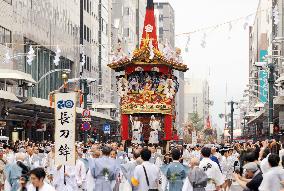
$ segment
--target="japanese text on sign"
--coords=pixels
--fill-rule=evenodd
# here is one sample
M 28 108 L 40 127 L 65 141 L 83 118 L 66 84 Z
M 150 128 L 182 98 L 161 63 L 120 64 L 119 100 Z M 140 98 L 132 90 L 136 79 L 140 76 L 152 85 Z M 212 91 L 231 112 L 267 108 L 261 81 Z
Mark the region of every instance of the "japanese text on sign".
M 76 92 L 72 93 L 63 93 L 55 94 L 55 165 L 75 165 L 75 135 L 76 113 Z

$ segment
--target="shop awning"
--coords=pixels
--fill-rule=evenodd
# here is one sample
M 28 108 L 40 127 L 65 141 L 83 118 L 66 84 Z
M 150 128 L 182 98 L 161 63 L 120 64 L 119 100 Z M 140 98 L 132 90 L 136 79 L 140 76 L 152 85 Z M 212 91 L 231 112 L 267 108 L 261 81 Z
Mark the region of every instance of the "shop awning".
M 39 98 L 33 97 L 29 97 L 28 100 L 23 103 L 25 105 L 35 105 L 48 108 L 52 108 L 50 106 L 50 104 L 49 100 Z
M 284 81 L 284 76 L 280 76 L 275 82 L 275 83 L 279 83 L 283 81 Z
M 234 137 L 238 137 L 242 136 L 242 129 L 234 129 L 233 131 L 233 135 Z M 229 129 L 225 129 L 224 132 L 224 136 L 226 137 L 230 137 L 231 136 L 229 132 Z
M 98 112 L 92 111 L 91 109 L 90 113 L 91 117 L 95 117 L 108 120 L 113 121 L 113 119 L 108 115 Z M 77 106 L 76 111 L 76 112 L 81 114 L 82 113 L 84 109 L 82 108 L 78 108 Z
M 0 79 L 13 80 L 22 80 L 28 83 L 30 83 L 35 84 L 36 82 L 32 77 L 31 75 L 17 70 L 5 69 L 0 69 Z
M 274 98 L 274 105 L 284 105 L 284 96 L 276 96 L 278 97 Z
M 18 99 L 14 93 L 2 90 L 0 90 L 0 99 L 2 99 L 15 102 L 20 102 L 22 101 Z
M 116 109 L 117 108 L 115 104 L 113 103 L 94 103 L 92 106 L 92 108 L 97 109 Z
M 262 114 L 263 116 L 265 112 L 265 110 L 263 110 L 258 112 L 257 111 L 257 115 L 249 121 L 248 121 L 247 125 L 249 125 L 254 122 L 258 122 L 256 121 L 261 118 Z
M 264 103 L 260 102 L 259 102 L 255 104 L 254 108 L 263 108 L 264 107 Z
M 248 113 L 245 117 L 256 117 L 258 115 L 256 114 L 257 113 L 252 112 Z

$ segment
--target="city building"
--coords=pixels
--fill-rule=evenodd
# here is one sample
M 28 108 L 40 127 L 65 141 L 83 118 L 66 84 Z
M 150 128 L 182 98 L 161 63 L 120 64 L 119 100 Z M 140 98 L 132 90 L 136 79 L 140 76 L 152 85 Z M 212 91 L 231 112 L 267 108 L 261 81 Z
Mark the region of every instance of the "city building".
M 111 72 L 107 66 L 106 66 L 109 62 L 111 50 L 111 17 L 112 1 L 108 0 L 85 0 L 81 2 L 80 10 L 81 14 L 80 23 L 81 32 L 80 37 L 80 42 L 83 46 L 85 61 L 82 72 L 82 77 L 87 78 L 92 78 L 94 82 L 89 84 L 88 106 L 93 104 L 91 103 L 97 102 L 107 104 L 111 103 Z M 108 114 L 110 113 L 106 111 L 102 111 Z
M 111 80 L 110 69 L 106 66 L 109 62 L 110 46 L 110 37 L 111 1 L 77 0 L 71 2 L 67 0 L 57 1 L 45 0 L 47 1 L 4 0 L 0 0 L 0 5 L 2 13 L 0 20 L 0 84 L 1 134 L 6 135 L 15 140 L 29 137 L 34 140 L 53 139 L 54 123 L 54 112 L 48 100 L 50 92 L 59 89 L 63 83 L 62 74 L 68 72 L 68 79 L 79 79 L 80 75 L 96 79 L 94 83 L 89 84 L 90 88 L 90 93 L 88 97 L 89 104 L 98 100 L 110 103 Z M 105 114 L 96 112 L 92 122 L 96 124 L 96 128 L 100 128 L 106 121 L 113 122 L 108 113 Z M 85 57 L 85 63 L 82 70 L 80 63 L 80 54 L 83 50 Z M 78 119 L 77 130 L 79 131 L 81 123 Z M 84 51 L 79 45 L 84 44 Z M 71 84 L 71 90 L 75 89 Z M 34 55 L 29 53 L 34 52 Z
M 184 112 L 183 112 L 185 116 L 184 122 L 185 122 L 189 121 L 194 113 L 197 113 L 200 119 L 201 117 L 203 124 L 204 126 L 209 113 L 209 107 L 208 103 L 209 97 L 209 85 L 207 81 L 207 80 L 189 78 L 185 78 L 184 85 Z
M 282 56 L 283 48 L 283 36 L 284 32 L 283 27 L 283 14 L 284 0 L 270 0 L 266 1 L 262 0 L 259 3 L 253 25 L 249 28 L 249 81 L 248 88 L 245 92 L 245 97 L 248 97 L 248 106 L 246 110 L 245 121 L 248 123 L 244 123 L 243 127 L 245 127 L 243 134 L 251 137 L 265 138 L 268 136 L 272 136 L 276 138 L 280 136 L 280 132 L 284 130 L 283 99 L 283 92 L 282 83 L 284 78 L 283 75 L 283 60 Z M 270 102 L 273 107 L 273 119 L 270 119 L 269 114 L 269 106 Z M 274 80 L 270 81 L 273 83 L 273 89 L 269 87 L 269 79 L 270 73 L 273 74 Z M 269 67 L 262 67 L 263 64 Z M 273 67 L 273 71 L 269 70 Z M 274 103 L 272 104 L 272 99 Z

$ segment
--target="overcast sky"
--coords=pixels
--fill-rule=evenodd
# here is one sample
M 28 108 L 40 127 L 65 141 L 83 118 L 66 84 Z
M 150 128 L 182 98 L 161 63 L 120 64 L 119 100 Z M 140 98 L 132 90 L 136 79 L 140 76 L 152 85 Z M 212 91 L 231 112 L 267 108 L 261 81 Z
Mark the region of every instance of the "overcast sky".
M 228 88 L 227 95 L 229 100 L 239 101 L 242 97 L 242 93 L 248 81 L 248 70 L 249 36 L 248 27 L 244 31 L 244 24 L 247 20 L 251 26 L 254 20 L 254 15 L 249 18 L 244 18 L 248 15 L 257 11 L 258 0 L 168 0 L 174 8 L 176 17 L 176 34 L 193 31 L 197 29 L 223 23 L 237 18 L 244 17 L 242 20 L 232 23 L 232 28 L 229 32 L 229 24 L 216 28 L 215 30 L 211 29 L 191 34 L 189 47 L 189 51 L 185 53 L 185 44 L 188 36 L 176 37 L 176 45 L 183 49 L 183 56 L 185 63 L 189 65 L 189 70 L 186 74 L 187 77 L 202 78 L 208 79 L 210 86 L 210 97 L 214 104 L 211 109 L 211 114 L 213 118 L 213 123 L 217 123 L 220 128 L 223 128 L 224 124 L 218 117 L 218 113 L 224 113 L 225 108 L 226 86 L 226 82 Z M 206 47 L 202 48 L 200 45 L 204 33 L 206 33 Z M 210 77 L 209 74 L 209 67 L 210 69 Z

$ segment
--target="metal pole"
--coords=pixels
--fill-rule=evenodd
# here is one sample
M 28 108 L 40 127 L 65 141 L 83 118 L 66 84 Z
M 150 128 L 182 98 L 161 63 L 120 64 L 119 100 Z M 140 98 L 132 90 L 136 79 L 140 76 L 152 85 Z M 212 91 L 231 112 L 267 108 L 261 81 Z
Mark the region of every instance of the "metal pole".
M 235 102 L 231 101 L 231 144 L 233 141 L 233 119 L 234 107 L 234 103 Z
M 64 164 L 64 185 L 66 185 L 66 179 L 65 175 L 66 171 L 65 166 Z
M 268 137 L 270 137 L 273 133 L 273 109 L 274 105 L 273 101 L 274 93 L 274 71 L 275 67 L 273 63 L 269 63 L 271 64 L 268 64 L 269 70 L 269 76 L 268 80 L 269 86 L 269 122 L 268 133 Z
M 83 97 L 84 95 L 83 99 L 84 103 L 84 109 L 87 109 L 87 96 L 89 92 L 88 93 L 87 81 L 86 79 L 82 79 L 84 88 Z M 86 129 L 84 132 L 84 143 L 87 143 L 87 137 L 88 133 Z

